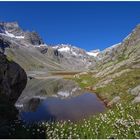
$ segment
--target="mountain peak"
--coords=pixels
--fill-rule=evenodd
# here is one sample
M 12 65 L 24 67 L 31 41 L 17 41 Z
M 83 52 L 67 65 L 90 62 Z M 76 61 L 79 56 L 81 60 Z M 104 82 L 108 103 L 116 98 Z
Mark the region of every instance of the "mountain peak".
M 23 35 L 23 30 L 20 28 L 18 23 L 16 22 L 0 22 L 0 33 L 7 33 L 7 34 L 12 36 L 10 37 L 14 36 L 12 37 L 16 36 L 20 36 Z
M 1 21 L 0 24 L 0 26 L 11 27 L 19 27 L 19 25 L 17 21 L 11 22 L 7 22 Z
M 1 36 L 6 37 L 14 39 L 14 40 L 17 39 L 22 42 L 26 42 L 29 46 L 30 44 L 33 45 L 40 45 L 45 43 L 43 41 L 37 32 L 33 31 L 34 32 L 24 31 L 22 30 L 17 22 L 0 22 L 0 35 L 3 35 Z

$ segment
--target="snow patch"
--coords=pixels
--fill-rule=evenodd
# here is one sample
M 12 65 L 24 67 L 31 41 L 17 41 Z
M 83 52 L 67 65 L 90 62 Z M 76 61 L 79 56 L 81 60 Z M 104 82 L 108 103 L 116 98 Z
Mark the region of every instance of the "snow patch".
M 54 46 L 52 48 L 56 49 L 60 46 Z
M 65 47 L 59 48 L 58 51 L 62 52 L 66 52 L 70 51 L 70 48 L 66 46 Z
M 96 57 L 99 53 L 100 52 L 87 52 L 88 55 Z
M 109 47 L 109 48 L 113 48 L 116 47 L 122 43 L 118 43 L 116 44 L 115 44 Z
M 23 36 L 16 36 L 13 34 L 6 31 L 5 30 L 6 35 L 13 38 L 22 39 L 25 37 Z
M 10 33 L 7 31 L 4 32 L 6 33 L 0 33 L 2 35 L 4 35 L 12 38 L 23 39 L 25 37 L 23 36 L 15 36 L 14 34 Z
M 76 56 L 78 54 L 72 51 L 72 54 Z
M 39 45 L 35 45 L 33 46 L 39 48 L 43 47 L 47 47 L 47 44 L 41 44 Z
M 130 38 L 130 37 L 132 33 L 128 34 L 123 40 L 124 41 Z
M 118 44 L 115 44 L 109 47 L 104 50 L 103 51 L 103 52 L 107 52 L 112 50 L 114 48 L 122 44 L 120 43 L 116 43 Z

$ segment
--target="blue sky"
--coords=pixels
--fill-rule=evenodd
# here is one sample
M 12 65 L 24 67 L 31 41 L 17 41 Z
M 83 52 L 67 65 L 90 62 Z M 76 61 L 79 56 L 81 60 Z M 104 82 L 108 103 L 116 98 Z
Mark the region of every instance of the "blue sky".
M 33 31 L 33 30 L 38 32 L 47 44 L 71 44 L 87 50 L 101 49 L 101 50 L 114 44 L 119 42 L 125 38 L 140 21 L 140 2 L 0 2 L 0 21 L 17 21 L 22 28 L 26 30 Z

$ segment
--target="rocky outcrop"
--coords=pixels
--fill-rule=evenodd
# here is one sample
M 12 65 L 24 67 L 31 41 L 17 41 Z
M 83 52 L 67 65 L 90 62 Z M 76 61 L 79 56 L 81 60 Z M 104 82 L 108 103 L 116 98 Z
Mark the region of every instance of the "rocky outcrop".
M 6 138 L 8 137 L 8 133 L 7 133 L 9 129 L 8 122 L 17 118 L 18 111 L 17 110 L 14 105 L 20 95 L 22 91 L 25 87 L 27 82 L 27 77 L 25 72 L 19 65 L 12 61 L 9 61 L 4 54 L 0 53 L 0 138 Z
M 23 31 L 19 26 L 17 22 L 0 22 L 0 33 L 6 33 L 7 32 L 16 36 L 19 36 L 24 35 Z
M 9 47 L 10 46 L 10 42 L 5 40 L 1 35 L 0 37 L 0 52 L 3 53 L 5 52 L 5 48 Z
M 133 104 L 136 103 L 140 103 L 140 96 L 137 96 L 137 98 L 136 96 L 132 102 Z
M 33 45 L 39 45 L 44 44 L 41 38 L 38 34 L 39 33 L 33 32 L 25 32 L 24 36 L 24 40 L 28 43 L 29 43 Z
M 2 95 L 6 96 L 9 101 L 14 104 L 21 93 L 22 91 L 25 87 L 27 81 L 27 77 L 25 72 L 19 65 L 12 61 L 8 61 L 6 57 L 6 56 L 1 53 L 0 54 L 0 95 Z
M 129 91 L 131 95 L 135 96 L 135 97 L 132 102 L 133 103 L 140 103 L 140 85 L 137 86 Z
M 101 53 L 100 54 L 100 60 L 98 62 L 98 70 L 99 72 L 97 76 L 105 76 L 111 73 L 114 73 L 117 69 L 132 68 L 140 68 L 140 34 L 140 25 L 138 25 L 121 43 L 117 44 L 112 47 L 106 49 Z
M 140 95 L 140 85 L 137 86 L 131 90 L 130 91 L 131 95 L 137 96 Z
M 113 106 L 113 104 L 117 104 L 120 100 L 121 99 L 120 96 L 117 96 L 113 98 L 107 105 L 109 107 Z
M 132 32 L 130 35 L 125 38 L 122 42 L 104 50 L 103 52 L 99 54 L 100 58 L 95 68 L 95 73 L 94 77 L 99 79 L 98 84 L 97 82 L 95 86 L 94 84 L 94 88 L 98 88 L 103 87 L 113 82 L 113 80 L 124 75 L 134 70 L 134 71 L 139 69 L 140 67 L 140 25 L 138 25 Z M 134 92 L 136 92 L 134 90 L 138 90 L 139 89 L 134 89 L 132 92 L 135 94 Z

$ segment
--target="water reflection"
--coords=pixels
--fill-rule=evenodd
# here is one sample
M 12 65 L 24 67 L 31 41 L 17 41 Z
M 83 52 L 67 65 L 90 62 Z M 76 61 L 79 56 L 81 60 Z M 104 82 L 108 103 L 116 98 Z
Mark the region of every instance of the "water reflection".
M 20 113 L 19 117 L 27 122 L 28 122 L 49 121 L 49 120 L 53 121 L 58 120 L 67 120 L 76 121 L 94 114 L 104 111 L 105 107 L 104 105 L 96 95 L 96 94 L 91 93 L 87 93 L 81 89 L 78 85 L 78 84 L 71 80 L 65 80 L 61 78 L 52 77 L 47 79 L 42 80 L 36 79 L 30 79 L 25 89 L 20 97 L 16 103 L 16 107 L 19 109 Z
M 41 102 L 40 103 L 36 109 L 36 110 L 29 111 L 25 112 L 21 112 L 20 116 L 22 120 L 26 121 L 27 122 L 34 122 L 48 120 L 46 121 L 64 120 L 68 120 L 75 121 L 88 117 L 88 116 L 96 114 L 100 112 L 103 112 L 105 108 L 104 104 L 99 100 L 95 94 L 85 93 L 84 94 L 74 97 L 66 99 L 65 99 L 50 97 L 47 99 Z
M 82 90 L 78 85 L 78 84 L 71 80 L 65 80 L 61 78 L 47 78 L 49 79 L 41 80 L 37 79 L 33 79 L 29 80 L 25 89 L 22 93 L 17 102 L 16 101 L 16 106 L 20 108 L 21 107 L 25 109 L 25 107 L 32 98 L 38 98 L 42 100 L 47 98 L 50 97 L 55 97 L 66 98 L 79 95 L 84 92 Z

